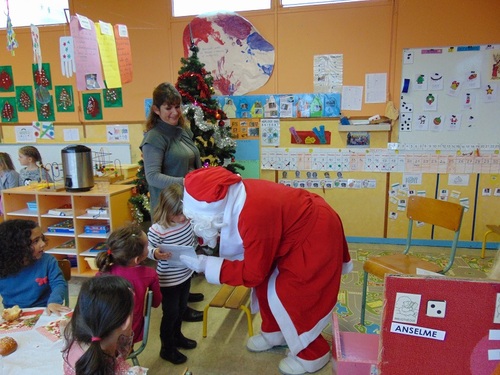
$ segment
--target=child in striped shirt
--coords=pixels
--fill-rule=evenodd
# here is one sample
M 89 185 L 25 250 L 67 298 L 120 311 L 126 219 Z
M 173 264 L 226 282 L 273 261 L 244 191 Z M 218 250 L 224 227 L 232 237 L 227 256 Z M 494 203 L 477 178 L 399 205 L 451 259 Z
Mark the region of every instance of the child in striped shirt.
M 172 184 L 161 191 L 158 204 L 153 211 L 153 223 L 148 232 L 148 237 L 150 248 L 148 257 L 157 261 L 157 271 L 160 282 L 160 289 L 163 296 L 162 303 L 162 310 L 163 314 L 160 329 L 161 348 L 160 357 L 174 364 L 186 363 L 187 357 L 177 349 L 194 349 L 197 345 L 196 341 L 187 338 L 181 333 L 182 317 L 187 306 L 191 282 L 192 270 L 184 266 L 170 265 L 168 259 L 170 253 L 161 253 L 158 249 L 159 245 L 173 245 L 196 246 L 197 242 L 190 222 L 184 215 L 182 209 L 182 203 L 183 187 L 178 184 Z

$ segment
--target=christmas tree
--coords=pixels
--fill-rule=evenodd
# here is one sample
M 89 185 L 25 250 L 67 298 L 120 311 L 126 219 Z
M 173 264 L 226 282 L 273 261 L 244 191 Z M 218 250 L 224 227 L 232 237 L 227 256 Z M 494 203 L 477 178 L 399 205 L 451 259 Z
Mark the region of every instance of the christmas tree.
M 244 169 L 243 165 L 234 162 L 234 157 L 236 150 L 236 143 L 231 134 L 230 125 L 224 112 L 220 109 L 217 101 L 212 98 L 213 90 L 213 77 L 204 67 L 197 56 L 198 48 L 193 43 L 190 48 L 191 54 L 188 58 L 181 58 L 182 67 L 179 71 L 179 75 L 176 86 L 183 99 L 183 111 L 186 118 L 190 123 L 191 129 L 194 135 L 194 141 L 200 151 L 201 158 L 205 166 L 224 166 L 229 170 L 235 173 L 237 169 Z

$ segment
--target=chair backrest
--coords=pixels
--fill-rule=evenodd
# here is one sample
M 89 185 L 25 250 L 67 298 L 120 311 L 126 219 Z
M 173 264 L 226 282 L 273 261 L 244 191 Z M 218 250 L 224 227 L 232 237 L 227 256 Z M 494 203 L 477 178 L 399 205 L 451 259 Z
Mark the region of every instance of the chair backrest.
M 61 270 L 66 281 L 72 280 L 71 279 L 71 262 L 67 259 L 60 259 L 59 261 L 58 259 L 58 264 Z M 69 306 L 69 286 L 67 286 L 66 289 L 65 293 L 64 302 L 66 306 Z
M 152 308 L 153 293 L 150 289 L 146 294 L 145 299 L 144 321 L 143 334 L 143 338 L 141 344 L 138 349 L 134 350 L 133 352 L 129 354 L 128 359 L 131 359 L 135 366 L 139 366 L 139 362 L 137 356 L 144 350 L 146 346 L 148 341 L 150 322 L 151 318 Z
M 406 255 L 411 247 L 412 231 L 414 221 L 422 222 L 447 229 L 454 232 L 451 248 L 450 256 L 447 265 L 443 268 L 442 273 L 446 273 L 451 267 L 454 261 L 457 246 L 463 217 L 464 207 L 456 203 L 418 196 L 411 196 L 408 201 L 407 210 L 407 215 L 409 222 L 406 248 L 404 252 Z
M 455 232 L 460 229 L 463 213 L 463 206 L 456 203 L 418 196 L 411 196 L 409 199 L 407 209 L 407 217 L 415 221 L 419 221 L 445 228 Z

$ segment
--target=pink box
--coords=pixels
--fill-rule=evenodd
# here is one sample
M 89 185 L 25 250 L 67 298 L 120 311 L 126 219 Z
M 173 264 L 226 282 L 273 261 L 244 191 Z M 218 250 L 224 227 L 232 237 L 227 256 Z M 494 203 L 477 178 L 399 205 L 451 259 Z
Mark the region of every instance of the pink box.
M 354 332 L 340 332 L 337 315 L 333 313 L 333 323 L 332 328 L 333 332 L 332 349 L 332 354 L 334 359 L 333 364 L 333 374 L 338 375 L 373 375 L 378 374 L 377 365 L 378 361 L 379 335 L 371 334 L 366 334 Z

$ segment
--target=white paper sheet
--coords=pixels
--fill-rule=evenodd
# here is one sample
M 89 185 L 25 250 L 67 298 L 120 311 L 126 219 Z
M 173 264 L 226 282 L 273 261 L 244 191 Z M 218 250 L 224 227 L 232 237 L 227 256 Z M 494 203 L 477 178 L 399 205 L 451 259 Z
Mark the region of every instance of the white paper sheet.
M 169 245 L 161 244 L 159 246 L 160 252 L 164 253 L 169 252 L 173 255 L 169 260 L 168 258 L 169 265 L 174 266 L 181 267 L 185 267 L 185 265 L 180 259 L 180 255 L 184 255 L 192 257 L 197 259 L 197 255 L 193 246 L 189 246 L 173 245 Z

